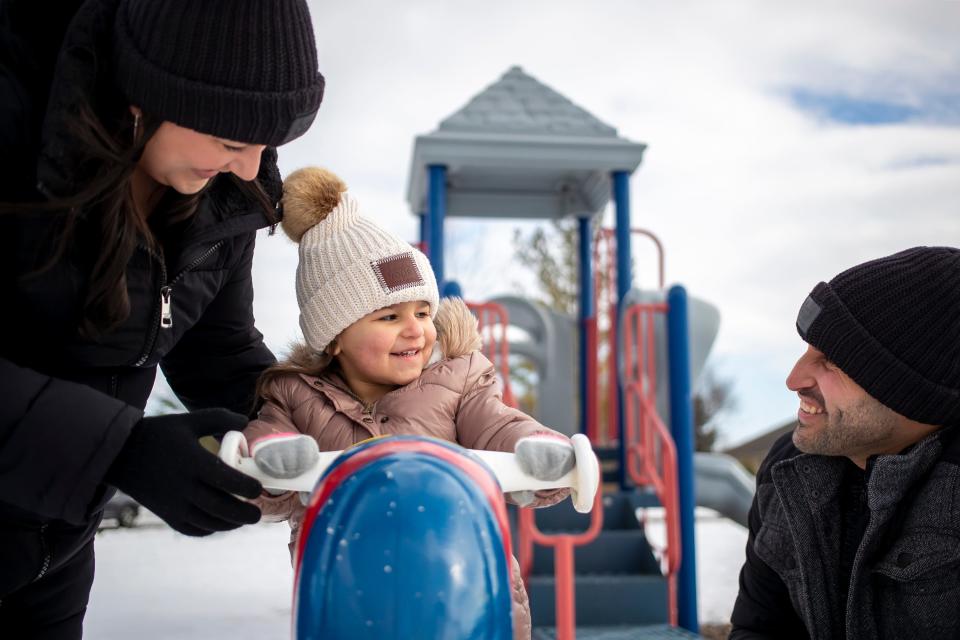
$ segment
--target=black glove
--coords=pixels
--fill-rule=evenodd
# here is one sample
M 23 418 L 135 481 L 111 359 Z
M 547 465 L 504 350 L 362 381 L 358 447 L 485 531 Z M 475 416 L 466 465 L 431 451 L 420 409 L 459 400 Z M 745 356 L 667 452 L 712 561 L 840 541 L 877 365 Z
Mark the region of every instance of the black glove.
M 259 481 L 231 468 L 204 448 L 198 440 L 203 436 L 220 434 L 245 427 L 248 421 L 245 417 L 225 409 L 207 409 L 189 413 L 143 418 L 133 429 L 124 446 L 108 471 L 106 481 L 130 495 L 181 533 L 194 536 L 204 536 L 214 532 L 234 529 L 244 524 L 251 524 L 260 520 L 260 509 L 235 497 L 256 498 L 262 489 Z

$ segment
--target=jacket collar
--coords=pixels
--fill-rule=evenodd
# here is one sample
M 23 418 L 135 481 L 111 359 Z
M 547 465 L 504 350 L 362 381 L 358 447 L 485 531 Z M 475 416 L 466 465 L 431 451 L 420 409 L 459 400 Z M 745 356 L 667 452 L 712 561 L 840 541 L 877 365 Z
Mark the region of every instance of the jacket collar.
M 944 449 L 944 443 L 952 441 L 954 450 L 960 443 L 956 437 L 956 429 L 943 429 L 928 436 L 899 454 L 872 456 L 867 479 L 869 508 L 873 512 L 891 509 L 897 506 L 916 481 L 936 463 Z M 776 463 L 771 470 L 772 478 L 781 498 L 799 509 L 801 502 L 798 496 L 805 496 L 805 502 L 814 509 L 822 507 L 835 501 L 841 482 L 845 462 L 841 457 L 810 454 L 802 454 Z
M 299 374 L 301 378 L 319 393 L 325 396 L 336 411 L 356 418 L 365 413 L 369 413 L 370 407 L 350 389 L 345 380 L 335 372 L 329 371 L 317 376 L 306 374 Z
M 900 503 L 916 482 L 934 466 L 943 452 L 943 436 L 942 430 L 933 433 L 898 455 L 883 455 L 875 457 L 868 479 L 868 504 L 871 512 L 893 509 Z
M 439 362 L 434 362 L 425 367 L 420 376 L 406 385 L 399 387 L 388 392 L 376 402 L 369 404 L 364 401 L 352 391 L 347 383 L 340 374 L 335 371 L 327 371 L 318 376 L 300 373 L 299 377 L 318 392 L 324 395 L 337 411 L 356 417 L 362 414 L 372 412 L 378 403 L 382 400 L 403 393 L 408 390 L 423 385 L 424 374 L 429 375 Z

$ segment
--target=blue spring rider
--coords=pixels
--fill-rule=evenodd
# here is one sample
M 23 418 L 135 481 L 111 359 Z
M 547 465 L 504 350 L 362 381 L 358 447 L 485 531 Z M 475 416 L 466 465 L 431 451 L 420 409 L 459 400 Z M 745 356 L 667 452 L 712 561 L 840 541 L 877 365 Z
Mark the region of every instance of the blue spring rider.
M 298 640 L 407 640 L 412 638 L 512 640 L 509 526 L 500 486 L 490 470 L 475 456 L 455 444 L 423 437 L 400 436 L 370 441 L 344 453 L 321 477 L 311 497 L 296 548 L 293 635 Z

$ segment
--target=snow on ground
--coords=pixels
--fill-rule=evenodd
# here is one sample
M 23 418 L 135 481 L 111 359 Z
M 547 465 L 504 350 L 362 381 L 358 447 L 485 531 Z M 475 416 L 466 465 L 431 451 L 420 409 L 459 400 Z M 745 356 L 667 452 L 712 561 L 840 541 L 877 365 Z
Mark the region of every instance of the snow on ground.
M 738 589 L 739 573 L 745 559 L 745 547 L 747 539 L 747 529 L 707 508 L 697 507 L 695 514 L 697 523 L 695 534 L 697 550 L 696 554 L 698 594 L 698 616 L 700 623 L 725 623 L 729 621 Z M 662 547 L 666 539 L 663 521 L 663 510 L 659 508 L 645 509 L 646 532 L 648 540 L 656 547 Z
M 151 514 L 145 514 L 134 529 L 102 529 L 96 540 L 96 576 L 85 623 L 85 637 L 98 640 L 125 640 L 136 637 L 142 640 L 269 640 L 289 637 L 292 584 L 292 572 L 287 545 L 290 530 L 286 524 L 260 524 L 202 538 L 192 538 L 178 534 Z
M 269 640 L 289 638 L 291 608 L 292 574 L 287 546 L 289 531 L 286 524 L 260 524 L 204 538 L 191 538 L 176 533 L 151 514 L 145 512 L 134 529 L 103 529 L 97 537 L 97 574 L 85 623 L 85 637 L 98 640 L 125 640 L 134 637 L 144 640 Z M 746 530 L 708 510 L 698 509 L 697 550 L 700 622 L 722 622 L 728 620 L 736 594 L 739 569 L 743 561 Z M 662 541 L 662 526 L 658 527 L 656 511 L 648 510 L 648 536 L 655 542 Z

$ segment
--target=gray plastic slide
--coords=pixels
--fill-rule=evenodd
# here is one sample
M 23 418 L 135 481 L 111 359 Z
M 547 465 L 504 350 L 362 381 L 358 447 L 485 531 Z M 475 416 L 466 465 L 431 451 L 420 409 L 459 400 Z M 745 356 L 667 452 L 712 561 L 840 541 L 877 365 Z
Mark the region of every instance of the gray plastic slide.
M 747 516 L 755 491 L 755 477 L 751 474 L 734 458 L 726 454 L 697 452 L 694 457 L 696 504 L 714 510 L 745 527 L 748 526 Z
M 530 360 L 537 369 L 538 377 L 536 418 L 544 424 L 566 435 L 572 435 L 580 430 L 578 422 L 576 363 L 575 339 L 576 321 L 568 315 L 562 314 L 522 297 L 504 295 L 489 300 L 503 306 L 507 312 L 510 326 L 522 330 L 525 336 L 508 336 L 510 353 L 522 356 Z

